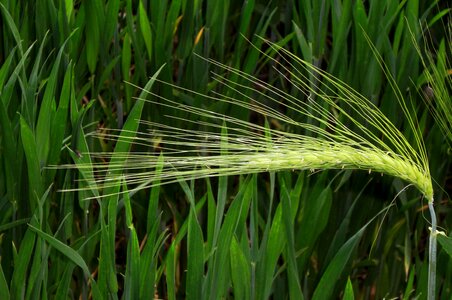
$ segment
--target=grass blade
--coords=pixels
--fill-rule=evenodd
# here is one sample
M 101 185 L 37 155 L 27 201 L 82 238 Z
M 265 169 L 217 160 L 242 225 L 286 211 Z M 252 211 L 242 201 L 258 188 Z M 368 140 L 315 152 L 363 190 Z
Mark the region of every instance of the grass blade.
M 186 295 L 186 299 L 202 299 L 202 287 L 204 271 L 204 258 L 203 239 L 202 230 L 196 216 L 195 211 L 195 207 L 193 207 L 190 213 L 188 223 L 187 252 L 187 256 L 188 260 L 187 264 Z
M 64 137 L 68 123 L 69 105 L 74 93 L 74 84 L 73 80 L 74 76 L 73 71 L 73 65 L 74 64 L 70 63 L 67 68 L 64 78 L 60 95 L 58 108 L 56 111 L 55 116 L 52 122 L 51 128 L 50 139 L 50 144 L 55 146 L 49 148 L 48 163 L 51 165 L 57 164 L 60 157 L 62 147 L 63 143 Z M 49 173 L 45 176 L 48 181 L 53 180 L 55 174 L 55 170 L 47 170 L 45 171 Z
M 17 144 L 13 135 L 12 125 L 2 100 L 2 96 L 0 94 L 0 131 L 2 136 L 1 140 L 1 144 L 3 148 L 2 153 L 3 153 L 2 158 L 4 162 L 4 172 L 5 176 L 3 180 L 7 190 L 7 194 L 10 199 L 15 199 L 17 195 L 16 194 L 15 182 L 18 177 L 16 168 L 14 163 L 16 155 L 17 148 Z
M 21 56 L 25 55 L 24 54 L 23 52 L 22 41 L 19 31 L 11 15 L 3 4 L 4 3 L 0 3 L 0 7 L 6 22 L 15 40 L 19 50 Z
M 141 0 L 139 1 L 138 12 L 138 16 L 140 28 L 142 35 L 147 51 L 149 62 L 150 60 L 151 62 L 153 53 L 152 52 L 153 46 L 152 42 L 153 38 L 151 29 L 149 21 L 145 10 L 142 2 Z
M 215 253 L 213 257 L 213 261 L 208 263 L 210 267 L 206 279 L 206 284 L 205 295 L 212 299 L 216 299 L 224 295 L 229 278 L 229 268 L 224 270 L 224 266 L 229 266 L 230 250 L 230 246 L 239 221 L 242 213 L 247 213 L 248 208 L 252 197 L 252 185 L 250 184 L 250 180 L 247 179 L 241 186 L 237 195 L 231 204 L 226 215 L 218 237 L 218 242 L 215 248 Z
M 339 250 L 330 263 L 325 272 L 322 276 L 319 283 L 316 288 L 312 297 L 313 300 L 328 299 L 332 296 L 336 283 L 342 274 L 343 270 L 351 257 L 354 250 L 362 236 L 367 226 L 366 224 L 346 242 Z
M 109 176 L 109 180 L 118 176 L 121 172 L 126 161 L 126 158 L 123 153 L 127 153 L 131 147 L 130 139 L 131 141 L 136 135 L 139 124 L 139 120 L 144 106 L 145 101 L 141 100 L 138 100 L 130 112 L 128 117 L 120 134 L 118 140 L 116 144 L 115 149 L 110 161 L 109 166 L 108 172 Z M 145 99 L 147 94 L 146 91 L 151 89 L 158 75 L 162 71 L 163 65 L 149 80 L 145 88 L 141 93 L 139 99 Z M 116 194 L 112 191 L 118 183 L 116 178 L 115 183 L 109 186 L 104 192 L 104 196 L 112 195 Z
M 176 255 L 175 251 L 176 245 L 175 240 L 174 240 L 169 249 L 165 260 L 166 279 L 166 283 L 168 295 L 168 300 L 175 300 L 176 298 L 176 277 L 175 279 L 176 273 L 175 275 L 176 269 Z
M 56 108 L 55 99 L 55 95 L 58 73 L 60 68 L 60 64 L 67 40 L 66 40 L 60 49 L 56 58 L 46 86 L 39 112 L 36 128 L 36 140 L 38 156 L 40 165 L 44 166 L 47 165 L 47 161 L 50 148 L 51 125 L 53 125 L 53 121 Z M 63 102 L 68 100 L 66 98 Z
M 438 232 L 437 235 L 437 239 L 439 243 L 448 255 L 452 258 L 452 238 L 448 237 L 444 234 L 440 232 Z
M 10 299 L 10 296 L 9 287 L 4 274 L 3 269 L 0 264 L 0 298 L 3 299 Z
M 230 252 L 231 270 L 231 274 L 232 282 L 234 290 L 234 299 L 251 299 L 251 281 L 250 262 L 243 252 L 236 238 L 234 237 L 231 244 Z
M 353 300 L 355 299 L 354 295 L 353 288 L 350 278 L 350 276 L 347 280 L 347 283 L 345 289 L 343 300 Z
M 300 258 L 300 265 L 303 269 L 314 249 L 310 248 L 314 245 L 316 240 L 320 238 L 322 232 L 327 224 L 329 218 L 332 201 L 332 192 L 329 186 L 325 187 L 320 180 L 316 186 L 310 194 L 310 201 L 305 202 L 305 207 L 303 207 L 303 216 L 300 225 L 299 235 L 304 238 L 300 240 L 299 249 L 307 249 Z
M 43 189 L 41 173 L 37 150 L 38 149 L 36 143 L 35 138 L 31 129 L 26 122 L 21 116 L 20 119 L 21 138 L 27 163 L 29 184 L 30 186 L 30 199 L 40 198 L 42 194 Z M 33 201 L 30 203 L 34 203 Z
M 46 241 L 54 248 L 82 269 L 86 276 L 90 277 L 91 275 L 88 267 L 86 263 L 79 253 L 67 245 L 63 243 L 54 237 L 46 233 L 33 225 L 29 224 L 29 228 L 34 232 L 38 234 L 39 237 Z
M 298 269 L 295 251 L 294 230 L 294 217 L 296 214 L 296 209 L 293 208 L 291 204 L 291 199 L 286 185 L 284 180 L 280 180 L 281 192 L 282 214 L 284 222 L 284 226 L 286 245 L 286 256 L 288 272 L 288 276 L 289 294 L 291 299 L 304 299 L 301 289 Z
M 268 235 L 268 241 L 262 245 L 261 256 L 261 260 L 262 260 L 256 269 L 256 299 L 267 299 L 270 297 L 273 280 L 278 259 L 283 250 L 285 245 L 284 234 L 284 226 L 282 218 L 282 204 L 279 204 L 277 208 L 271 224 L 270 231 Z
M 90 73 L 94 74 L 96 69 L 97 63 L 99 56 L 100 40 L 103 24 L 104 17 L 104 13 L 101 1 L 97 0 L 93 0 L 84 3 L 83 7 L 85 11 L 86 15 L 86 29 L 85 27 L 86 40 L 85 44 L 86 48 L 87 62 Z
M 128 194 L 126 185 L 124 183 L 123 187 L 125 191 L 124 196 L 124 204 L 126 216 L 126 224 L 129 231 L 129 237 L 127 247 L 127 257 L 125 278 L 124 289 L 124 299 L 135 299 L 139 298 L 140 286 L 140 281 L 135 279 L 139 278 L 140 266 L 141 259 L 140 258 L 140 249 L 137 234 L 132 221 L 132 211 L 129 194 Z
M 350 238 L 347 241 L 337 252 L 329 264 L 322 276 L 316 288 L 312 297 L 313 300 L 328 299 L 331 297 L 335 288 L 336 284 L 340 278 L 346 265 L 347 265 L 351 257 L 353 252 L 364 233 L 368 225 L 372 223 L 378 216 L 386 211 L 392 207 L 388 205 L 388 207 L 381 211 L 375 216 L 366 224 L 362 227 Z
M 11 66 L 14 56 L 16 52 L 16 48 L 13 48 L 8 56 L 4 61 L 1 67 L 0 68 L 0 92 L 3 90 L 7 76 L 9 75 L 9 70 Z
M 25 295 L 25 291 L 27 278 L 27 272 L 31 257 L 32 256 L 36 240 L 36 236 L 31 230 L 27 230 L 21 242 L 19 251 L 16 256 L 14 260 L 14 271 L 12 275 L 12 280 L 10 288 L 10 292 L 11 296 L 15 299 L 23 299 Z

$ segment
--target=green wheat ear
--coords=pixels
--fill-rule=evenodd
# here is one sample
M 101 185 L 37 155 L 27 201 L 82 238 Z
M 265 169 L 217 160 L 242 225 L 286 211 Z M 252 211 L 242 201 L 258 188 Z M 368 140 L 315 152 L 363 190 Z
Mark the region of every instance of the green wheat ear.
M 165 98 L 151 91 L 145 92 L 153 96 L 152 100 L 144 100 L 156 105 L 165 106 L 193 116 L 182 121 L 202 129 L 191 130 L 142 121 L 152 129 L 130 138 L 128 142 L 147 146 L 149 153 L 115 153 L 115 157 L 122 157 L 121 162 L 79 164 L 73 168 L 95 170 L 85 173 L 89 188 L 100 186 L 109 191 L 121 181 L 111 176 L 101 177 L 105 172 L 124 177 L 127 183 L 140 189 L 155 185 L 190 179 L 271 171 L 298 170 L 355 169 L 382 173 L 397 177 L 417 187 L 428 200 L 432 215 L 432 236 L 430 252 L 430 287 L 434 290 L 434 279 L 436 256 L 436 222 L 433 209 L 433 191 L 428 160 L 422 137 L 397 85 L 385 66 L 381 64 L 400 106 L 401 111 L 413 133 L 414 141 L 413 146 L 387 117 L 371 102 L 345 83 L 273 43 L 265 42 L 269 49 L 266 53 L 261 52 L 280 75 L 280 79 L 291 86 L 301 97 L 243 72 L 214 61 L 207 61 L 237 79 L 233 80 L 225 75 L 213 74 L 213 78 L 223 89 L 222 93 L 213 92 L 204 95 L 167 83 L 177 95 L 181 93 L 204 97 L 205 101 L 220 101 L 252 111 L 281 126 L 270 128 L 218 113 L 205 107 L 198 108 Z M 120 135 L 111 130 L 107 133 L 93 133 L 101 138 L 116 139 Z M 92 157 L 108 161 L 109 153 L 91 153 Z M 301 134 L 281 130 L 286 126 Z M 299 119 L 291 118 L 290 115 L 297 115 Z M 179 119 L 175 115 L 167 118 Z M 377 59 L 382 60 L 375 51 Z M 157 143 L 159 151 L 154 150 Z
M 147 145 L 151 152 L 157 142 L 161 143 L 164 160 L 162 173 L 154 172 L 159 160 L 159 153 L 122 153 L 127 162 L 116 165 L 103 163 L 89 164 L 89 168 L 94 166 L 96 170 L 88 181 L 104 187 L 117 184 L 116 178 L 101 179 L 97 176 L 106 170 L 124 173 L 128 183 L 144 188 L 152 185 L 158 178 L 161 183 L 215 176 L 243 174 L 270 171 L 297 170 L 358 169 L 386 174 L 400 178 L 414 185 L 429 201 L 433 201 L 433 189 L 425 147 L 415 122 L 390 74 L 386 74 L 400 104 L 401 110 L 414 134 L 415 145 L 411 145 L 404 136 L 374 104 L 345 83 L 273 43 L 266 43 L 273 51 L 273 55 L 263 54 L 274 64 L 282 79 L 291 84 L 305 99 L 300 99 L 281 89 L 243 72 L 210 60 L 208 61 L 239 79 L 241 84 L 222 75 L 213 74 L 214 80 L 225 88 L 226 92 L 204 95 L 169 84 L 176 93 L 191 93 L 209 100 L 226 102 L 252 111 L 268 119 L 308 134 L 297 134 L 255 124 L 208 110 L 182 104 L 148 91 L 154 100 L 142 100 L 198 116 L 198 121 L 183 120 L 187 123 L 195 123 L 205 130 L 191 130 L 143 121 L 152 131 L 139 133 L 137 137 L 130 138 L 128 142 Z M 108 134 L 93 133 L 102 138 L 115 139 L 119 136 L 111 130 Z M 288 116 L 287 111 L 293 111 L 307 122 L 301 122 Z M 109 157 L 109 153 L 91 153 L 92 157 Z M 224 127 L 228 129 L 227 136 L 219 131 Z M 259 103 L 255 101 L 254 96 L 264 100 Z M 272 58 L 279 53 L 279 59 Z M 238 95 L 231 98 L 230 94 Z M 76 167 L 83 168 L 83 164 Z

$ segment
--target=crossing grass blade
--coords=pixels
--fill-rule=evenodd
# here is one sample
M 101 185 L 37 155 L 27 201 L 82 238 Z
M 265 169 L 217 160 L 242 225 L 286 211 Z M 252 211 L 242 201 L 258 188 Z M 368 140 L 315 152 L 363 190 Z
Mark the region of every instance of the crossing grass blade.
M 147 297 L 150 295 L 155 295 L 155 290 L 154 289 L 158 280 L 157 273 L 158 261 L 158 257 L 162 248 L 164 243 L 168 236 L 166 231 L 164 231 L 157 237 L 160 221 L 160 217 L 157 217 L 148 234 L 147 239 L 142 251 L 140 260 L 141 266 L 139 282 L 140 282 L 140 298 Z
M 349 261 L 352 254 L 364 233 L 364 232 L 369 225 L 376 217 L 390 208 L 390 206 L 384 210 L 377 215 L 370 221 L 362 227 L 350 238 L 341 247 L 331 261 L 328 266 L 321 278 L 313 294 L 312 299 L 326 299 L 330 298 L 333 294 L 334 289 L 336 284 L 339 280 L 342 274 L 345 267 Z
M 125 191 L 124 196 L 124 205 L 126 217 L 126 225 L 129 231 L 129 235 L 127 247 L 127 259 L 125 276 L 124 291 L 124 299 L 135 299 L 139 297 L 140 288 L 139 290 L 140 283 L 139 280 L 134 280 L 135 278 L 139 278 L 140 266 L 141 262 L 140 255 L 139 244 L 137 234 L 133 224 L 133 218 L 130 198 L 125 185 L 122 185 Z
M 338 280 L 351 256 L 353 251 L 363 234 L 366 226 L 362 228 L 345 243 L 339 250 L 329 265 L 322 277 L 314 292 L 312 299 L 318 300 L 319 299 L 327 299 L 331 297 L 335 288 L 335 284 Z
M 100 291 L 97 290 L 97 286 L 95 282 L 91 277 L 91 274 L 88 267 L 86 263 L 77 251 L 76 251 L 67 245 L 63 243 L 54 237 L 46 233 L 40 229 L 30 224 L 29 228 L 34 232 L 41 238 L 48 242 L 51 246 L 60 252 L 66 257 L 71 260 L 71 261 L 82 269 L 86 276 L 90 277 L 94 296 L 95 295 L 100 295 Z
M 152 227 L 155 227 L 155 222 L 159 219 L 158 210 L 158 203 L 160 191 L 160 187 L 158 179 L 155 183 L 156 184 L 151 190 L 149 198 L 149 203 L 147 215 L 147 222 L 146 229 L 147 227 L 146 233 L 150 233 Z M 156 174 L 160 174 L 160 173 L 163 168 L 163 155 L 160 155 L 159 158 L 156 168 Z
M 256 299 L 268 299 L 271 294 L 272 281 L 277 264 L 277 261 L 284 248 L 284 236 L 281 204 L 279 204 L 273 217 L 267 239 L 262 244 L 261 249 L 261 255 L 262 255 L 260 264 L 256 268 L 256 286 L 259 287 L 255 292 Z
M 224 294 L 230 277 L 230 268 L 224 269 L 224 266 L 229 266 L 230 246 L 241 215 L 243 213 L 247 213 L 250 203 L 252 197 L 251 180 L 248 179 L 245 184 L 242 184 L 240 190 L 231 204 L 225 217 L 224 222 L 219 233 L 218 239 L 213 249 L 214 253 L 208 263 L 209 269 L 206 279 L 205 294 L 210 298 L 215 299 L 221 295 Z
M 282 210 L 282 214 L 284 222 L 284 230 L 286 237 L 285 239 L 287 243 L 286 246 L 286 256 L 288 272 L 288 280 L 289 292 L 290 298 L 295 299 L 304 299 L 301 289 L 301 285 L 299 277 L 299 273 L 298 269 L 295 245 L 294 230 L 294 222 L 295 212 L 298 210 L 294 207 L 294 203 L 298 203 L 298 201 L 292 201 L 285 183 L 284 180 L 280 180 L 281 192 Z
M 299 248 L 304 249 L 310 245 L 314 245 L 317 240 L 321 238 L 321 234 L 325 227 L 329 218 L 332 200 L 332 192 L 330 187 L 323 184 L 321 179 L 319 182 L 314 188 L 309 196 L 312 201 L 307 202 L 303 208 L 303 217 L 300 225 L 299 234 L 305 237 L 300 241 Z M 309 258 L 313 249 L 308 248 L 301 256 L 299 260 L 300 265 L 303 269 Z
M 66 297 L 70 288 L 71 281 L 73 272 L 75 267 L 75 264 L 67 264 L 63 272 L 58 285 L 57 289 L 55 293 L 55 297 L 62 298 Z

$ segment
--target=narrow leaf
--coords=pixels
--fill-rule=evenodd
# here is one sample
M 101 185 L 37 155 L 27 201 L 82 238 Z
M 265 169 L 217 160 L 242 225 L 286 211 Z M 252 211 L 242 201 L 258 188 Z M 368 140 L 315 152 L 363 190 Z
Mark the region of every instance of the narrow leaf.
M 30 192 L 30 197 L 34 198 L 41 197 L 43 188 L 42 183 L 41 173 L 38 156 L 37 150 L 37 146 L 32 131 L 24 119 L 20 116 L 20 124 L 22 144 L 23 146 L 26 158 L 28 171 L 28 177 L 30 184 L 31 194 Z
M 452 258 L 452 238 L 440 233 L 438 234 L 437 235 L 437 240 L 442 247 L 448 255 Z
M 343 300 L 352 300 L 356 299 L 354 297 L 353 287 L 350 278 L 350 276 L 347 281 L 347 283 L 345 289 Z
M 202 299 L 202 287 L 204 271 L 203 237 L 201 228 L 196 217 L 195 210 L 194 206 L 190 212 L 188 224 L 187 257 L 188 260 L 187 265 L 187 274 L 186 295 L 187 299 Z
M 231 275 L 233 287 L 234 297 L 236 299 L 250 299 L 251 293 L 251 275 L 250 268 L 251 266 L 249 261 L 246 257 L 239 245 L 236 238 L 233 238 L 231 245 L 230 251 L 231 269 Z
M 362 236 L 368 224 L 363 227 L 346 242 L 339 250 L 332 260 L 325 272 L 322 276 L 319 283 L 316 288 L 312 300 L 330 299 L 332 295 L 335 287 L 335 283 L 338 281 L 354 250 Z
M 8 284 L 5 277 L 2 267 L 0 263 L 0 299 L 10 299 L 10 296 Z
M 86 263 L 77 251 L 76 251 L 67 245 L 36 227 L 30 224 L 29 226 L 32 231 L 36 232 L 39 236 L 50 244 L 54 248 L 82 269 L 86 276 L 88 277 L 92 276 Z

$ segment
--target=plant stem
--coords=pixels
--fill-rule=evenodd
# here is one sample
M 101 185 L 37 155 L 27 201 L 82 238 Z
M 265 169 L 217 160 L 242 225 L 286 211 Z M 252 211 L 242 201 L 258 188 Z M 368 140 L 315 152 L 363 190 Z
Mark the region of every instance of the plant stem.
M 428 205 L 431 217 L 431 231 L 429 239 L 429 262 L 428 285 L 428 300 L 435 300 L 436 278 L 436 267 L 437 245 L 437 238 L 436 240 L 437 231 L 436 233 L 437 221 L 436 216 L 433 204 L 433 200 L 428 202 Z

